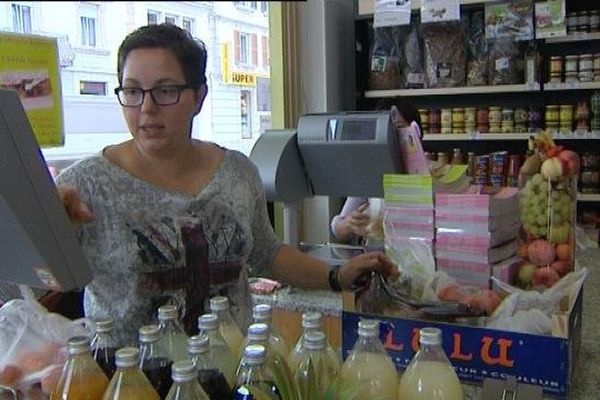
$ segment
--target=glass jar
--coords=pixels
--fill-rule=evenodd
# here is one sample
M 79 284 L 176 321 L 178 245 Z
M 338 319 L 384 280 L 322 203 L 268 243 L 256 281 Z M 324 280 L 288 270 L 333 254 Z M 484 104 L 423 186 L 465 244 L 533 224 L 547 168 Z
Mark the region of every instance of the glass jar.
M 578 82 L 579 80 L 579 73 L 577 72 L 569 72 L 565 73 L 565 82 L 568 83 Z
M 464 116 L 464 108 L 453 108 L 452 111 L 452 124 L 455 125 L 463 125 L 465 121 Z
M 514 109 L 505 107 L 502 111 L 502 121 L 505 122 L 514 122 Z
M 591 10 L 589 13 L 590 32 L 596 32 L 600 31 L 600 10 Z
M 566 123 L 572 123 L 573 119 L 573 105 L 568 104 L 570 105 L 560 105 L 560 122 L 561 124 Z
M 580 81 L 584 82 L 588 82 L 593 80 L 593 54 L 580 54 L 579 57 L 579 65 L 578 63 L 579 70 L 578 75 Z
M 430 133 L 440 133 L 441 131 L 441 111 L 438 109 L 432 109 L 430 112 Z
M 546 107 L 545 118 L 546 124 L 555 122 L 558 123 L 560 119 L 560 106 L 558 105 L 547 105 Z
M 464 109 L 464 119 L 465 125 L 470 124 L 475 124 L 477 119 L 477 112 L 476 108 L 472 107 L 469 107 Z
M 577 55 L 569 55 L 565 57 L 565 73 L 574 72 L 578 72 L 579 56 Z
M 500 107 L 489 107 L 489 112 L 488 117 L 490 125 L 493 123 L 499 124 L 502 120 L 502 108 Z
M 577 130 L 587 132 L 590 128 L 589 121 L 590 115 L 589 108 L 586 102 L 578 102 L 575 112 L 576 128 Z
M 528 120 L 528 113 L 526 109 L 524 108 L 517 108 L 514 113 L 514 122 L 517 124 L 525 124 Z
M 570 34 L 577 31 L 578 29 L 578 16 L 576 12 L 569 12 L 566 19 L 567 21 L 567 34 Z
M 589 32 L 590 28 L 590 24 L 589 15 L 587 10 L 582 11 L 578 12 L 578 31 L 581 32 Z
M 514 122 L 512 121 L 502 121 L 501 126 L 501 133 L 514 133 Z
M 452 129 L 452 122 L 453 118 L 452 113 L 452 109 L 446 108 L 445 108 L 441 110 L 441 132 L 444 133 L 451 133 Z
M 551 75 L 556 74 L 562 74 L 563 70 L 563 56 L 551 56 L 550 59 L 550 73 Z

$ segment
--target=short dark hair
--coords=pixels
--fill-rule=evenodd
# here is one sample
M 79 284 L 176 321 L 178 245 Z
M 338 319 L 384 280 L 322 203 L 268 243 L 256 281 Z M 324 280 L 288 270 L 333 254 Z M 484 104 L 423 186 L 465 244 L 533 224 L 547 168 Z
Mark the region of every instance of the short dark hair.
M 144 26 L 137 29 L 127 35 L 121 44 L 118 51 L 118 63 L 117 68 L 119 84 L 122 84 L 123 70 L 127 57 L 132 50 L 143 48 L 161 48 L 171 50 L 175 55 L 183 70 L 187 84 L 195 88 L 199 88 L 206 83 L 206 74 L 207 52 L 204 43 L 200 40 L 195 38 L 187 31 L 171 23 L 164 23 Z

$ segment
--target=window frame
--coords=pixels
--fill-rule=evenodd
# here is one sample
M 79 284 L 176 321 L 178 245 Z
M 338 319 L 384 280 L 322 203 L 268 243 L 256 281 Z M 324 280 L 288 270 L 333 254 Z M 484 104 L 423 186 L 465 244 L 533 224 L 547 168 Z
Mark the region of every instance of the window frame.
M 32 23 L 32 5 L 26 3 L 18 2 L 11 2 L 11 9 L 12 23 L 13 31 L 18 33 L 29 34 L 33 32 Z M 28 27 L 28 31 L 25 22 L 24 10 L 27 9 Z
M 99 30 L 100 26 L 99 16 L 100 6 L 97 4 L 89 2 L 82 2 L 79 7 L 80 42 L 82 46 L 95 48 L 99 47 Z
M 155 24 L 160 24 L 161 20 L 161 12 L 154 10 L 152 10 L 148 9 L 146 13 L 146 21 L 148 25 Z M 156 22 L 154 23 L 150 23 L 150 18 L 149 20 L 150 15 L 152 15 L 156 18 Z
M 252 64 L 251 34 L 247 32 L 240 31 L 240 56 L 239 61 L 240 65 L 247 66 L 251 66 Z
M 106 97 L 108 94 L 108 84 L 109 83 L 102 81 L 101 81 L 79 80 L 79 94 L 82 96 L 87 96 Z M 90 84 L 90 86 L 97 85 L 101 85 L 103 89 L 101 94 L 100 92 L 96 93 L 90 92 L 85 93 L 81 90 L 83 90 L 83 85 L 86 84 Z
M 177 26 L 180 26 L 180 16 L 174 14 L 166 13 L 165 12 L 164 21 L 165 23 L 169 23 L 168 19 L 170 18 L 174 20 L 173 22 L 169 22 Z
M 182 16 L 181 23 L 181 25 L 182 29 L 187 30 L 190 34 L 194 35 L 195 19 L 190 17 L 186 17 Z M 185 26 L 186 22 L 189 22 L 189 31 Z

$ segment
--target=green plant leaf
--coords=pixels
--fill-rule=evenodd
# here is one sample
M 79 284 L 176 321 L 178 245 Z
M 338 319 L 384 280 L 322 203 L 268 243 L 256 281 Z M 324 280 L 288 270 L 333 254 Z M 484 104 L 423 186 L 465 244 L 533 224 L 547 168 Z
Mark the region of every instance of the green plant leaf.
M 292 374 L 286 361 L 280 355 L 273 351 L 272 357 L 268 357 L 268 367 L 272 374 L 279 392 L 281 396 L 281 400 L 299 400 L 296 386 Z

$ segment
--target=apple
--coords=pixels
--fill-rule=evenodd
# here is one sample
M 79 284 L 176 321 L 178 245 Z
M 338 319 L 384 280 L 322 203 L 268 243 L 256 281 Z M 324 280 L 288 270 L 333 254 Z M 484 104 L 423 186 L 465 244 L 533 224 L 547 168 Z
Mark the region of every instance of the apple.
M 20 368 L 14 365 L 7 364 L 0 372 L 0 385 L 12 387 L 23 377 L 24 371 Z
M 541 173 L 545 180 L 555 181 L 564 174 L 562 161 L 557 157 L 552 157 L 545 160 L 542 164 L 541 169 Z
M 569 222 L 564 222 L 564 223 L 552 226 L 549 230 L 549 238 L 553 243 L 562 244 L 569 242 L 571 230 L 571 226 Z
M 467 302 L 465 300 L 469 296 L 463 292 L 460 288 L 458 284 L 451 284 L 442 288 L 438 293 L 438 298 L 443 301 Z
M 532 282 L 535 286 L 542 285 L 548 288 L 552 287 L 560 278 L 560 277 L 556 270 L 549 267 L 540 267 L 533 273 L 532 278 Z
M 554 269 L 558 274 L 561 278 L 567 274 L 572 271 L 571 265 L 572 264 L 568 261 L 555 260 L 550 266 L 550 268 Z
M 570 176 L 575 176 L 579 174 L 580 166 L 580 160 L 578 155 L 576 152 L 569 150 L 563 150 L 558 154 L 558 158 L 563 162 L 563 168 L 565 172 L 565 175 Z
M 472 307 L 478 310 L 485 311 L 486 315 L 491 315 L 501 302 L 500 296 L 492 290 L 484 289 L 479 293 L 471 298 L 468 304 Z
M 538 266 L 534 264 L 530 263 L 525 263 L 519 267 L 518 278 L 519 282 L 524 285 L 526 285 L 530 283 L 531 282 L 533 273 L 538 269 Z
M 571 249 L 571 245 L 567 243 L 556 244 L 556 252 L 558 260 L 565 261 L 571 261 L 572 256 Z
M 554 246 L 546 240 L 542 239 L 538 239 L 533 241 L 528 245 L 527 250 L 528 258 L 530 262 L 536 265 L 541 266 L 548 265 L 554 261 L 556 257 Z

